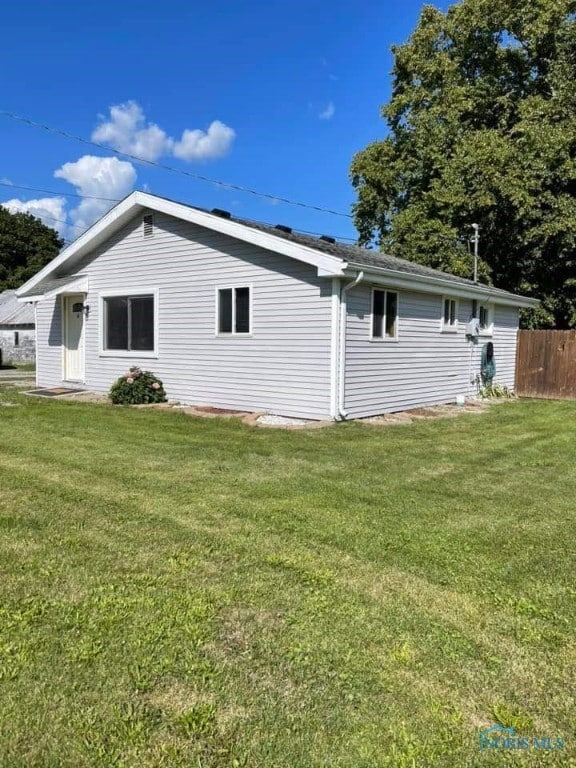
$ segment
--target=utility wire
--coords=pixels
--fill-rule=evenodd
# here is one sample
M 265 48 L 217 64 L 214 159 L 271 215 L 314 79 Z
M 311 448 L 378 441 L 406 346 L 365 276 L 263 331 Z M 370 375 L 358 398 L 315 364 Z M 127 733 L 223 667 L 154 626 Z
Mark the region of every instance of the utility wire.
M 225 188 L 271 200 L 324 213 L 351 219 L 351 215 L 319 206 L 312 205 L 266 193 L 259 192 L 250 188 L 213 179 L 178 168 L 142 158 L 132 154 L 118 150 L 110 146 L 80 137 L 57 128 L 46 125 L 8 111 L 2 110 L 0 116 L 6 117 L 60 136 L 128 158 L 136 162 L 167 171 L 180 174 L 196 180 L 213 184 Z
M 0 182 L 0 186 L 19 190 L 23 190 L 58 196 L 103 201 L 116 203 L 120 202 L 120 199 L 109 198 L 56 191 L 5 182 Z M 294 228 L 294 232 L 318 237 L 325 233 L 322 233 Z M 343 241 L 348 241 L 352 243 L 356 243 L 356 238 L 346 236 L 332 235 L 336 240 Z M 54 221 L 65 224 L 70 227 L 83 228 L 52 217 L 46 214 L 42 214 L 42 218 L 48 218 Z M 250 220 L 255 223 L 270 226 L 274 226 L 269 222 L 258 220 Z
M 91 199 L 109 202 L 119 202 L 119 199 L 86 195 L 82 195 L 68 192 L 62 192 L 27 186 L 13 184 L 9 182 L 0 182 L 0 186 L 21 190 L 25 190 L 58 196 L 79 198 L 82 199 Z

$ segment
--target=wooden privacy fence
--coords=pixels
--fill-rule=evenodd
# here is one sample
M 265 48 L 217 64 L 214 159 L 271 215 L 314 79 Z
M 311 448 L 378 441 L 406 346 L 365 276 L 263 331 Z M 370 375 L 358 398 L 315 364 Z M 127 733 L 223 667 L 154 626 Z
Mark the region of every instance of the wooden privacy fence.
M 559 399 L 576 399 L 576 330 L 566 331 L 542 330 L 520 330 L 518 336 L 516 367 L 516 395 L 527 397 Z

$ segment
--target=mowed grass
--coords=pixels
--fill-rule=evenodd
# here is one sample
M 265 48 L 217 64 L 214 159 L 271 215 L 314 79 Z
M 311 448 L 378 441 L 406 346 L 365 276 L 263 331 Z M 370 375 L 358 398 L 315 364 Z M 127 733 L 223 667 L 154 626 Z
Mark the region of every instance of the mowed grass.
M 252 429 L 233 421 L 193 418 L 177 413 L 27 399 L 3 388 L 0 397 L 19 405 L 0 408 L 0 760 L 1 768 L 314 767 L 576 765 L 575 719 L 576 403 L 524 402 L 494 406 L 487 414 L 383 428 L 357 424 L 300 432 Z M 478 730 L 498 722 L 515 728 L 518 736 L 564 738 L 564 750 L 480 752 Z

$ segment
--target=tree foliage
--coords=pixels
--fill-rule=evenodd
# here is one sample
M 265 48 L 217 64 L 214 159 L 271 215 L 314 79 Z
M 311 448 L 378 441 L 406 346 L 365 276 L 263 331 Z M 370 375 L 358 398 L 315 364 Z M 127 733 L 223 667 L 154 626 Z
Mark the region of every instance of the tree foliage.
M 21 285 L 58 254 L 64 243 L 55 231 L 43 224 L 40 220 L 29 214 L 23 213 L 11 213 L 6 209 L 0 206 L 0 290 L 16 288 Z
M 469 278 L 472 267 L 467 245 L 458 238 L 470 238 L 474 221 L 481 226 L 481 279 L 506 289 L 542 299 L 542 307 L 526 319 L 528 325 L 576 327 L 576 3 L 563 0 L 463 0 L 445 13 L 426 5 L 415 30 L 406 43 L 394 48 L 393 95 L 382 111 L 389 128 L 387 137 L 368 146 L 354 157 L 350 174 L 356 190 L 355 219 L 362 244 L 376 239 L 382 250 Z

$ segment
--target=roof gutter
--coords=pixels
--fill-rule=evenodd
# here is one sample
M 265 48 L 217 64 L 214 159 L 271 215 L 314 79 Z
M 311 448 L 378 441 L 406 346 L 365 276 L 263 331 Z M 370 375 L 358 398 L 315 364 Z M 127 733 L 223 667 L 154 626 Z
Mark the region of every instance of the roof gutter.
M 391 287 L 417 291 L 421 288 L 422 292 L 440 294 L 448 294 L 465 298 L 481 298 L 492 301 L 501 305 L 525 308 L 534 308 L 540 305 L 539 300 L 500 291 L 489 286 L 461 284 L 446 278 L 413 274 L 382 267 L 362 265 L 348 262 L 346 272 L 353 274 L 358 270 L 367 271 L 375 282 L 379 281 Z
M 340 313 L 338 327 L 339 346 L 338 365 L 338 386 L 337 409 L 336 416 L 337 420 L 344 420 L 348 417 L 348 413 L 345 409 L 345 376 L 347 321 L 347 297 L 348 291 L 358 285 L 364 279 L 364 272 L 360 271 L 352 281 L 341 287 L 340 292 Z

